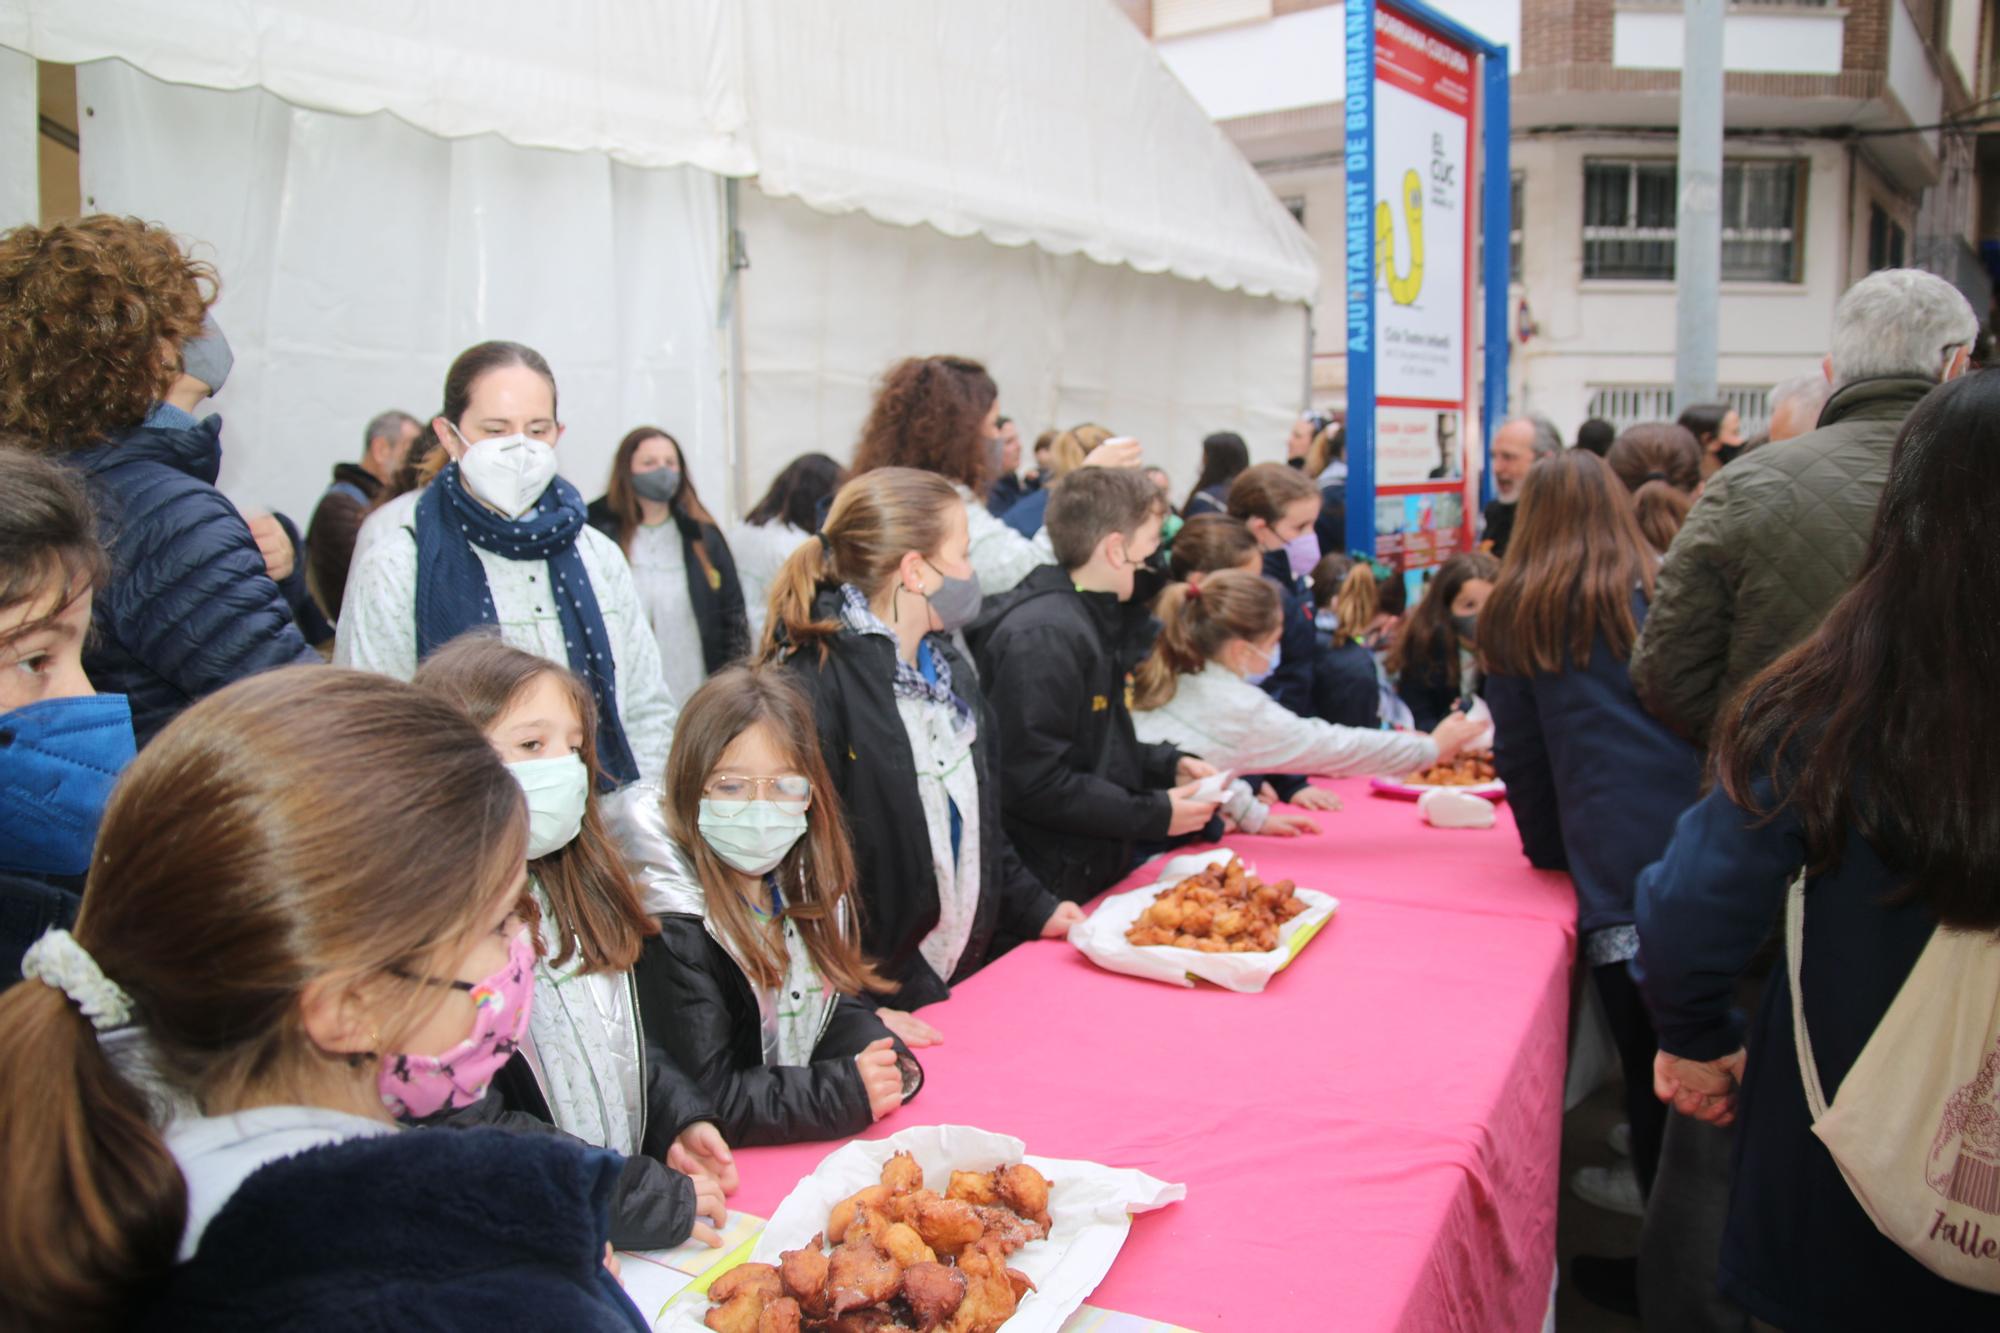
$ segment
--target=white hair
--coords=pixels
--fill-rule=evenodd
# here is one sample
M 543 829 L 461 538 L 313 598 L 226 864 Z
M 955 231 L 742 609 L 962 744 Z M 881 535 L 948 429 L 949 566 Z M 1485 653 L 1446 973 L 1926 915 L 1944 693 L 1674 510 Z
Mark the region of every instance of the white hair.
M 1767 398 L 1767 414 L 1769 419 L 1775 421 L 1782 412 L 1789 410 L 1800 414 L 1807 422 L 1805 429 L 1811 429 L 1832 392 L 1833 387 L 1822 373 L 1795 377 L 1781 382 L 1770 389 Z
M 1952 352 L 1972 344 L 1978 336 L 1978 319 L 1964 296 L 1944 279 L 1917 269 L 1891 269 L 1874 272 L 1846 290 L 1834 312 L 1831 352 L 1833 382 L 1836 386 L 1871 377 L 1908 376 L 1940 379 Z
M 1538 413 L 1509 417 L 1501 423 L 1500 431 L 1518 423 L 1527 424 L 1532 430 L 1531 447 L 1535 461 L 1561 452 L 1563 448 L 1560 432 L 1549 418 Z

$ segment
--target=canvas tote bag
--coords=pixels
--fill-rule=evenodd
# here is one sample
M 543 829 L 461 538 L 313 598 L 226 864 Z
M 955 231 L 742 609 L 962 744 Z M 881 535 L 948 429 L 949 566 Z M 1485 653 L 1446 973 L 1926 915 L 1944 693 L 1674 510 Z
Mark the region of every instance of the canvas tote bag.
M 1938 929 L 1828 1106 L 1812 1052 L 1800 987 L 1805 890 L 1803 871 L 1789 889 L 1786 916 L 1786 941 L 1796 1053 L 1814 1132 L 1827 1147 L 1859 1203 L 1884 1235 L 1937 1274 L 1964 1287 L 2000 1294 L 2000 940 L 1991 934 Z

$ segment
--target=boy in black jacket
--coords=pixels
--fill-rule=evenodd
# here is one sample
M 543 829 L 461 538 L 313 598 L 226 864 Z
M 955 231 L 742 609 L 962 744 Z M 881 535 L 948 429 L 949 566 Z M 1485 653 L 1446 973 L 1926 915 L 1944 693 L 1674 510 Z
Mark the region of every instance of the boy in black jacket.
M 1082 468 L 1064 478 L 1053 490 L 1044 521 L 1059 564 L 1034 571 L 968 631 L 1000 735 L 1001 799 L 1005 829 L 1021 858 L 1057 897 L 1081 903 L 1112 886 L 1134 866 L 1140 846 L 1205 831 L 1219 803 L 1190 800 L 1191 786 L 1214 769 L 1165 745 L 1141 745 L 1134 735 L 1128 704 L 1130 672 L 1150 649 L 1158 627 L 1133 589 L 1143 564 L 1158 549 L 1165 505 L 1157 489 L 1136 468 Z

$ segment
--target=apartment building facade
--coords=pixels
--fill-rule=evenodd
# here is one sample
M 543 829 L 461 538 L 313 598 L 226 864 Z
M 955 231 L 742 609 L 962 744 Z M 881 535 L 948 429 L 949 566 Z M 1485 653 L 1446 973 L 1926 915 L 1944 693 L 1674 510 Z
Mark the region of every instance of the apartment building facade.
M 1942 124 L 1992 115 L 2000 4 L 1992 0 L 1734 0 L 1726 17 L 1720 385 L 1752 429 L 1763 418 L 1768 387 L 1819 366 L 1835 301 L 1848 284 L 1875 268 L 1913 264 L 1947 276 L 1987 315 L 1992 284 L 1980 249 L 2000 251 L 2000 138 Z M 1512 82 L 1510 400 L 1514 410 L 1547 413 L 1568 436 L 1590 415 L 1625 424 L 1674 414 L 1676 148 L 1683 17 L 1678 0 L 1442 0 L 1437 8 L 1517 50 Z M 1339 289 L 1345 245 L 1340 123 L 1341 32 L 1338 0 L 1120 0 L 1124 9 L 1290 207 L 1320 248 L 1324 276 L 1309 381 L 1315 405 L 1342 405 L 1346 381 Z

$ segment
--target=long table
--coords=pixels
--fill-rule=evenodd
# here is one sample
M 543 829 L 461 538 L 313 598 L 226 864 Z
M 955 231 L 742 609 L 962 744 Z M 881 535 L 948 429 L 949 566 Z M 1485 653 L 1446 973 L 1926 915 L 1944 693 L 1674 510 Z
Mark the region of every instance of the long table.
M 1235 835 L 1224 841 L 1269 879 L 1287 877 L 1340 898 L 1339 913 L 1262 995 L 1178 987 L 1102 972 L 1061 940 L 1022 946 L 922 1013 L 946 1040 L 920 1054 L 927 1076 L 921 1094 L 866 1137 L 921 1124 L 958 1122 L 1020 1137 L 1036 1155 L 1092 1159 L 1188 1184 L 1186 1201 L 1135 1220 L 1128 1242 L 1091 1304 L 1211 1333 L 1241 1330 L 1529 1330 L 1541 1328 L 1555 1263 L 1555 1217 L 1575 905 L 1567 877 L 1528 869 L 1506 811 L 1493 831 L 1432 830 L 1411 804 L 1369 795 L 1364 781 L 1330 782 L 1346 809 L 1318 816 L 1322 835 L 1293 840 Z M 743 1185 L 731 1206 L 767 1215 L 835 1144 L 807 1144 L 739 1153 Z M 1143 869 L 1122 888 L 1152 881 Z

